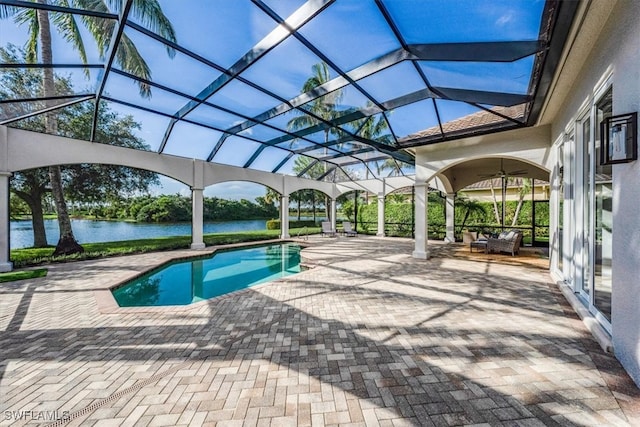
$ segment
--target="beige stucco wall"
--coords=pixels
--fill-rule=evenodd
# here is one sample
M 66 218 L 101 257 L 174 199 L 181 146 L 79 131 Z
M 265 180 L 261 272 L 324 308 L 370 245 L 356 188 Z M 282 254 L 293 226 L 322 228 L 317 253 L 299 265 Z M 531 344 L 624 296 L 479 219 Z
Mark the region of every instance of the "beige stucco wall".
M 490 157 L 500 157 L 517 159 L 548 170 L 551 165 L 552 160 L 551 153 L 550 126 L 538 126 L 513 130 L 430 145 L 416 148 L 416 181 L 430 181 L 442 171 L 449 167 L 466 161 Z M 464 177 L 459 177 L 462 183 L 444 182 L 451 187 L 444 190 L 447 192 L 455 192 L 478 180 L 477 173 L 468 179 Z M 547 177 L 536 177 L 542 179 L 549 179 Z
M 612 74 L 613 102 L 613 115 L 640 111 L 640 2 L 636 0 L 619 0 L 615 2 L 594 1 L 592 15 L 585 20 L 583 26 L 601 30 L 597 37 L 591 36 L 576 43 L 574 56 L 582 60 L 583 65 L 575 78 L 567 75 L 561 85 L 570 87 L 563 98 L 551 101 L 557 111 L 552 121 L 551 136 L 553 140 L 561 138 L 565 129 L 571 126 L 582 107 L 591 101 L 594 91 L 607 75 Z M 640 219 L 638 212 L 640 205 L 640 160 L 636 162 L 613 166 L 613 185 L 614 201 L 613 206 L 612 311 L 612 337 L 615 354 L 636 382 L 640 385 L 640 279 Z M 569 61 L 568 67 L 576 65 Z

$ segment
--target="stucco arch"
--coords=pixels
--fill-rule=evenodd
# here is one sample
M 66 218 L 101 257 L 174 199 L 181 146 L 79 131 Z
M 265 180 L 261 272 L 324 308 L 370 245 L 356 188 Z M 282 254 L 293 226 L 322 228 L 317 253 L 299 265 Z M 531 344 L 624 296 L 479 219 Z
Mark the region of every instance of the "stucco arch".
M 397 189 L 409 186 L 413 186 L 415 183 L 415 176 L 411 175 L 412 176 L 406 176 L 388 177 L 380 179 L 360 180 L 340 183 L 336 185 L 339 196 L 354 190 L 365 191 L 375 195 L 384 194 L 385 196 Z
M 325 196 L 329 198 L 332 198 L 332 195 L 327 193 L 324 191 L 317 189 L 303 187 L 289 193 L 288 192 L 288 196 L 291 197 L 292 194 L 296 192 L 303 191 L 308 190 L 306 191 L 312 190 L 320 192 L 323 196 Z
M 548 180 L 553 159 L 550 135 L 550 126 L 531 127 L 502 132 L 465 138 L 440 144 L 434 144 L 415 148 L 416 168 L 416 179 L 421 182 L 428 182 L 438 177 L 444 186 L 445 192 L 454 192 L 462 188 L 458 182 L 451 173 L 456 165 L 479 159 L 492 159 L 501 158 L 521 161 L 526 166 L 535 167 L 539 170 L 546 171 L 547 176 L 541 179 Z M 499 172 L 499 166 L 490 172 Z M 483 172 L 477 171 L 476 175 Z
M 194 160 L 175 156 L 165 155 L 126 148 L 56 136 L 11 128 L 5 128 L 7 132 L 6 145 L 6 171 L 12 172 L 56 165 L 89 163 L 94 164 L 105 164 L 125 166 L 152 171 L 171 178 L 190 186 L 193 185 Z
M 228 180 L 222 180 L 214 183 L 210 185 L 205 186 L 205 188 L 219 184 L 235 182 L 239 182 L 246 183 L 256 184 L 260 186 L 265 187 L 274 191 L 281 195 L 280 191 L 278 191 L 278 189 L 270 187 L 270 186 L 260 182 L 245 180 L 230 179 Z
M 214 184 L 231 181 L 243 181 L 256 183 L 273 189 L 282 195 L 287 195 L 301 189 L 316 189 L 334 198 L 339 194 L 334 183 L 296 177 L 193 159 L 132 149 L 97 143 L 0 126 L 0 165 L 0 171 L 12 172 L 56 165 L 88 163 L 93 164 L 107 164 L 132 167 L 152 171 L 176 180 L 194 189 L 201 189 Z
M 336 184 L 322 181 L 290 176 L 284 176 L 285 195 L 289 196 L 292 193 L 300 190 L 304 190 L 308 189 L 313 190 L 317 190 L 325 194 L 329 197 L 335 199 L 340 194 L 337 189 Z
M 284 191 L 284 183 L 283 176 L 262 171 L 215 163 L 210 163 L 197 161 L 201 166 L 197 164 L 196 171 L 196 185 L 198 185 L 200 180 L 198 178 L 199 167 L 201 167 L 203 175 L 201 184 L 203 188 L 220 183 L 235 181 L 249 182 L 263 185 L 272 189 L 282 195 Z
M 454 162 L 438 171 L 433 174 L 429 179 L 434 179 L 439 178 L 450 190 L 446 192 L 457 192 L 470 185 L 488 179 L 488 175 L 499 173 L 501 170 L 506 172 L 508 177 L 509 172 L 519 171 L 517 176 L 549 181 L 550 171 L 545 167 L 530 160 L 511 155 L 492 155 L 488 156 L 476 156 Z

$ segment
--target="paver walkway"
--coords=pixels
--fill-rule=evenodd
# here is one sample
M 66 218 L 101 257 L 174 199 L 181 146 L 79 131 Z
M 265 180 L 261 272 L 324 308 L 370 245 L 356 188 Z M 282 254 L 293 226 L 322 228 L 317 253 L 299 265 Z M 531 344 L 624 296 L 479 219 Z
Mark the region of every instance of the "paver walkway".
M 412 241 L 359 237 L 315 239 L 314 245 L 304 250 L 306 260 L 318 266 L 298 275 L 185 308 L 101 310 L 93 292 L 119 282 L 176 253 L 148 254 L 51 266 L 48 277 L 0 286 L 0 425 L 22 425 L 46 421 L 31 418 L 55 415 L 63 419 L 55 425 L 216 425 L 223 426 L 352 425 L 546 425 L 640 425 L 640 394 L 614 358 L 602 352 L 567 306 L 544 269 L 456 258 L 452 246 L 436 245 L 429 261 L 411 259 Z

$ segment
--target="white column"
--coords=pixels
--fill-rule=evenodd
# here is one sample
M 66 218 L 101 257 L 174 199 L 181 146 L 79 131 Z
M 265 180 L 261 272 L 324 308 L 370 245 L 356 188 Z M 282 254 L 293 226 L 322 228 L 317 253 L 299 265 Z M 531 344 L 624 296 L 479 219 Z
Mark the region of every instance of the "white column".
M 336 199 L 332 198 L 331 199 L 330 206 L 331 224 L 332 230 L 336 231 L 336 210 L 337 212 L 336 205 Z
M 378 230 L 376 235 L 381 237 L 385 237 L 385 198 L 384 193 L 378 193 L 377 199 L 378 203 Z
M 427 195 L 428 187 L 426 183 L 420 183 L 416 182 L 414 185 L 415 189 L 415 248 L 412 257 L 420 259 L 428 259 L 427 242 L 427 232 L 428 228 L 427 217 Z
M 11 173 L 5 172 L 0 172 L 0 272 L 7 272 L 12 270 L 13 266 L 10 260 L 10 225 L 9 202 L 9 189 Z
M 455 211 L 454 207 L 455 199 L 455 193 L 450 194 L 446 194 L 445 205 L 446 232 L 444 241 L 448 243 L 455 243 Z
M 197 250 L 206 248 L 203 239 L 203 189 L 191 187 L 192 195 L 192 240 L 191 249 Z
M 280 220 L 281 226 L 281 238 L 286 239 L 290 238 L 289 231 L 289 195 L 282 195 L 280 200 L 281 214 Z

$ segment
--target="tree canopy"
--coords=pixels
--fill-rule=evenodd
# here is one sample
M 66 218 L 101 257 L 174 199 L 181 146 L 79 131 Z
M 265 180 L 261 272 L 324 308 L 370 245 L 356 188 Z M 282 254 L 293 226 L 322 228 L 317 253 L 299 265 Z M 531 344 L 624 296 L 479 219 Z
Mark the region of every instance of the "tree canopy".
M 60 170 L 66 197 L 74 202 L 91 203 L 100 203 L 128 195 L 148 192 L 151 186 L 159 183 L 158 176 L 153 172 L 121 166 L 94 164 L 66 165 Z M 12 191 L 29 205 L 34 223 L 34 246 L 47 246 L 42 219 L 42 198 L 50 189 L 48 172 L 42 169 L 17 172 L 12 179 Z M 131 116 L 122 116 L 104 106 L 99 110 L 97 132 L 99 140 L 114 145 L 138 149 L 149 149 L 148 145 L 136 134 L 139 124 L 135 122 Z M 9 69 L 0 75 L 0 98 L 40 96 L 43 92 L 40 74 L 34 69 Z M 93 108 L 91 102 L 84 102 L 59 109 L 58 135 L 86 140 L 90 134 L 93 117 Z M 22 103 L 18 112 L 13 104 L 0 104 L 0 117 L 18 117 L 45 106 L 34 103 Z M 15 122 L 10 126 L 40 132 L 45 130 L 45 118 L 41 115 L 31 117 Z M 11 45 L 5 48 L 0 47 L 0 61 L 5 62 L 16 62 L 24 58 L 25 52 Z M 73 93 L 72 84 L 67 77 L 55 75 L 54 79 L 57 92 L 64 95 Z

